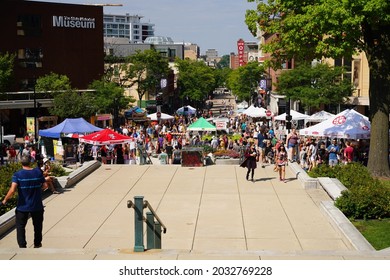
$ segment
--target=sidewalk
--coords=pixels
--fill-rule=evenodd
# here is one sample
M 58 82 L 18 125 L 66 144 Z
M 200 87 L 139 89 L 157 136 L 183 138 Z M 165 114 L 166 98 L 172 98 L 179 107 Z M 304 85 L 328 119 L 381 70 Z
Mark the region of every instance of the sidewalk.
M 356 251 L 338 229 L 334 228 L 319 206 L 321 201 L 331 200 L 322 189 L 304 189 L 287 167 L 287 183 L 280 182 L 272 166 L 256 169 L 254 182 L 245 180 L 246 169 L 232 165 L 217 165 L 193 168 L 170 165 L 163 166 L 158 164 L 151 165 L 103 165 L 72 188 L 64 189 L 63 194 L 53 195 L 44 200 L 45 212 L 43 247 L 39 249 L 18 249 L 15 229 L 0 240 L 0 259 L 79 259 L 171 259 L 319 259 L 385 259 L 390 257 L 390 253 Z M 162 235 L 162 249 L 137 253 L 133 252 L 134 242 L 134 210 L 127 208 L 127 200 L 134 200 L 134 196 L 142 196 L 149 201 L 167 228 L 167 233 Z M 31 221 L 27 227 L 28 246 L 32 246 L 33 232 Z

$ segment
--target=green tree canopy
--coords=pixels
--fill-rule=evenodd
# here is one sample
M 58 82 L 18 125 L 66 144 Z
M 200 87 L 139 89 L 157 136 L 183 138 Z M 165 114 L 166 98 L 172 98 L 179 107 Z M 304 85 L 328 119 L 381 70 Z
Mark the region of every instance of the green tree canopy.
M 225 68 L 220 68 L 214 69 L 215 85 L 215 87 L 225 87 L 229 76 L 232 71 L 232 69 L 228 67 L 223 67 Z
M 217 64 L 217 68 L 229 68 L 230 66 L 230 55 L 223 55 L 221 59 Z
M 93 98 L 93 94 L 89 92 L 78 93 L 74 90 L 70 89 L 56 95 L 53 100 L 54 107 L 49 108 L 49 112 L 53 115 L 59 116 L 61 118 L 79 118 L 81 117 L 87 120 L 93 115 L 95 115 L 97 109 L 94 105 Z
M 228 88 L 230 88 L 233 94 L 237 96 L 239 100 L 244 100 L 248 101 L 251 100 L 252 94 L 257 89 L 259 81 L 263 77 L 264 73 L 264 67 L 257 62 L 249 62 L 249 63 L 234 70 L 230 74 L 227 81 Z
M 35 87 L 35 89 L 39 97 L 39 94 L 45 96 L 54 96 L 58 94 L 63 91 L 66 91 L 71 89 L 71 84 L 69 79 L 66 75 L 62 75 L 55 73 L 51 72 L 51 73 L 41 77 L 37 79 Z M 51 92 L 51 94 L 48 93 Z
M 61 118 L 77 118 L 81 117 L 88 119 L 97 112 L 93 104 L 93 95 L 90 93 L 79 93 L 74 89 L 71 88 L 70 81 L 66 75 L 61 75 L 53 72 L 37 79 L 35 89 L 38 97 L 53 98 L 53 107 L 49 108 L 50 114 L 55 115 Z
M 116 110 L 120 111 L 121 110 L 126 109 L 131 105 L 129 104 L 136 101 L 132 98 L 124 95 L 124 89 L 119 86 L 113 82 L 106 82 L 103 80 L 96 80 L 90 85 L 90 89 L 94 89 L 95 91 L 93 94 L 93 104 L 96 109 L 96 113 L 110 113 L 115 115 Z
M 343 68 L 339 67 L 331 67 L 327 64 L 318 63 L 313 67 L 309 64 L 303 64 L 291 70 L 283 72 L 279 78 L 278 83 L 278 90 L 281 94 L 285 94 L 289 98 L 296 100 L 300 100 L 303 106 L 307 108 L 318 108 L 322 105 L 337 104 L 343 104 L 346 98 L 352 94 L 353 90 L 351 82 L 346 79 L 342 79 L 342 74 L 345 72 Z
M 0 93 L 2 93 L 8 90 L 9 85 L 11 84 L 12 78 L 13 73 L 14 61 L 16 55 L 12 54 L 9 54 L 8 52 L 4 54 L 0 54 Z
M 263 51 L 272 55 L 272 65 L 277 68 L 284 60 L 294 58 L 300 61 L 309 61 L 313 59 L 350 57 L 357 51 L 364 51 L 368 60 L 370 72 L 370 87 L 369 91 L 371 130 L 370 152 L 368 167 L 374 176 L 390 176 L 388 153 L 382 152 L 388 150 L 389 142 L 389 134 L 390 78 L 390 2 L 386 0 L 324 0 L 312 1 L 290 0 L 270 0 L 266 1 L 254 0 L 248 0 L 248 2 L 257 2 L 257 10 L 249 10 L 246 14 L 246 22 L 250 31 L 256 35 L 258 26 L 263 35 L 275 35 L 271 42 L 262 46 Z
M 159 88 L 161 79 L 166 78 L 168 75 L 170 70 L 168 62 L 168 59 L 164 57 L 158 52 L 154 49 L 150 49 L 143 52 L 137 51 L 137 53 L 133 55 L 128 57 L 126 62 L 122 66 L 121 73 L 122 71 L 126 74 L 120 79 L 125 79 L 126 83 L 124 84 L 131 87 L 136 85 L 139 99 L 141 101 L 143 97 L 147 92 L 157 94 L 156 90 Z
M 178 77 L 178 85 L 180 89 L 180 97 L 183 98 L 187 97 L 191 100 L 196 101 L 201 101 L 209 95 L 215 87 L 215 77 L 212 69 L 203 62 L 201 61 L 195 61 L 187 59 L 177 59 L 175 62 L 179 72 Z

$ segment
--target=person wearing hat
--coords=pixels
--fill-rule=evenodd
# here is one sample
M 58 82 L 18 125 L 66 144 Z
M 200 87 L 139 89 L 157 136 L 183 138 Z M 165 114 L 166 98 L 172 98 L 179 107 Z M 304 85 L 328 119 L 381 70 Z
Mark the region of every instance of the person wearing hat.
M 27 156 L 22 156 L 21 161 L 22 169 L 14 173 L 12 177 L 12 182 L 9 190 L 5 197 L 1 202 L 4 206 L 10 198 L 18 191 L 18 198 L 15 215 L 17 238 L 17 242 L 20 248 L 27 248 L 25 228 L 30 215 L 31 216 L 34 228 L 34 248 L 38 248 L 42 247 L 42 238 L 43 218 L 44 210 L 42 200 L 42 189 L 45 179 L 42 172 L 38 167 L 34 168 L 30 167 L 31 158 Z

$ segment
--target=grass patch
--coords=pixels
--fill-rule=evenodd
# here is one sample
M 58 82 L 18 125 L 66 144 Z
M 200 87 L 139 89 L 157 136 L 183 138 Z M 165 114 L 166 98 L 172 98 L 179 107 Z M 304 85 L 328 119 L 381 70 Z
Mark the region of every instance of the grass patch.
M 381 250 L 390 247 L 390 220 L 388 217 L 387 219 L 377 220 L 358 220 L 352 221 L 353 225 L 357 228 L 370 244 L 377 250 Z
M 352 221 L 352 223 L 366 239 L 376 250 L 381 250 L 390 247 L 390 234 L 389 236 L 390 228 L 390 217 L 385 219 L 367 220 L 356 220 Z M 390 180 L 388 179 L 379 178 L 385 187 L 390 188 Z

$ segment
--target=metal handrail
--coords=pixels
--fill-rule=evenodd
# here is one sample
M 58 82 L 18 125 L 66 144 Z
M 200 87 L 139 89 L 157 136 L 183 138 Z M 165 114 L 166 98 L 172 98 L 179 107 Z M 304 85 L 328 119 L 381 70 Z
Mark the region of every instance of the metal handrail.
M 164 225 L 154 210 L 150 204 L 147 200 L 144 200 L 144 204 L 143 206 L 144 208 L 148 208 L 152 213 L 153 215 L 160 224 L 163 229 L 163 233 L 165 234 L 167 230 L 166 226 Z
M 150 204 L 147 200 L 144 200 L 143 207 L 143 208 L 147 208 L 151 211 L 153 215 L 160 224 L 161 225 L 163 229 L 163 231 L 164 235 L 167 231 L 167 229 L 166 227 L 162 222 Z M 135 204 L 130 200 L 128 200 L 127 203 L 127 207 L 130 208 L 134 208 L 135 206 Z M 145 221 L 147 220 L 145 216 L 142 216 L 143 221 Z

